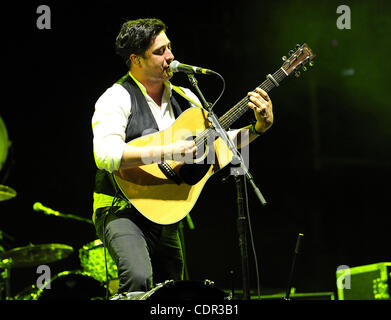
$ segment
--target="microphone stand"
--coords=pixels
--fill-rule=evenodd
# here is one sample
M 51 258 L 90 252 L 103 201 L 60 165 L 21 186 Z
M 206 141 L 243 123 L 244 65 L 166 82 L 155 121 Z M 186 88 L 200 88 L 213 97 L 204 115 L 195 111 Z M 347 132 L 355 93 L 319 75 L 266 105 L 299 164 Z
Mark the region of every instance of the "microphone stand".
M 40 208 L 40 207 L 37 209 L 34 208 L 35 211 L 40 211 L 45 214 L 48 215 L 52 215 L 63 218 L 68 219 L 77 220 L 83 222 L 90 223 L 88 224 L 93 224 L 93 222 L 89 219 L 78 216 L 77 215 L 69 214 L 62 213 L 58 211 L 50 209 L 51 208 Z
M 242 295 L 243 300 L 250 300 L 250 287 L 248 255 L 248 243 L 247 239 L 248 227 L 248 222 L 246 216 L 244 212 L 244 201 L 242 189 L 243 185 L 243 177 L 239 174 L 234 176 L 237 193 L 237 206 L 238 210 L 237 225 L 237 229 L 239 237 L 239 245 L 241 257 L 242 275 L 243 297 Z
M 56 216 L 67 219 L 70 219 L 79 221 L 91 224 L 93 224 L 93 222 L 89 219 L 81 217 L 76 215 L 70 214 L 66 214 L 58 212 L 54 213 L 49 213 L 43 212 L 48 215 L 53 214 Z
M 232 163 L 238 164 L 239 168 L 234 168 L 230 173 L 234 173 L 238 195 L 237 199 L 238 205 L 238 221 L 237 226 L 239 234 L 239 243 L 241 255 L 242 265 L 243 298 L 245 300 L 250 299 L 249 284 L 248 256 L 247 249 L 247 220 L 244 211 L 242 190 L 242 186 L 241 186 L 243 178 L 239 178 L 239 176 L 245 176 L 252 186 L 256 195 L 261 202 L 262 206 L 266 205 L 266 201 L 259 189 L 256 185 L 251 174 L 246 166 L 243 158 L 232 141 L 229 137 L 226 131 L 222 126 L 212 109 L 214 105 L 211 105 L 207 102 L 198 86 L 198 82 L 193 74 L 187 74 L 190 82 L 194 88 L 195 88 L 208 112 L 208 119 L 211 123 L 211 126 L 215 129 L 219 136 L 226 144 L 233 155 Z

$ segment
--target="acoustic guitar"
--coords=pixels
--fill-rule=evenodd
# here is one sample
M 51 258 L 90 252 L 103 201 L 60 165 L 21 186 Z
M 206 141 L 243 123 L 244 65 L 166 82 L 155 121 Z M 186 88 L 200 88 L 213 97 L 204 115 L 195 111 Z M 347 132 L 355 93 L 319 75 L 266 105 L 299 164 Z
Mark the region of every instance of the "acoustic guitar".
M 138 147 L 144 146 L 167 145 L 182 139 L 193 139 L 197 146 L 197 154 L 191 159 L 169 159 L 156 163 L 147 163 L 141 166 L 118 171 L 114 173 L 114 179 L 119 188 L 132 205 L 147 218 L 156 223 L 165 225 L 175 223 L 186 217 L 196 203 L 205 184 L 211 176 L 229 164 L 233 158 L 232 153 L 227 145 L 218 135 L 208 119 L 208 112 L 201 107 L 191 107 L 182 113 L 168 129 L 142 136 L 131 141 L 127 144 Z M 307 65 L 311 66 L 315 55 L 306 43 L 290 51 L 289 59 L 284 56 L 282 66 L 273 74 L 267 75 L 266 79 L 259 87 L 267 92 L 278 86 L 282 80 L 293 73 L 298 76 L 302 67 L 306 71 Z M 225 131 L 248 110 L 248 95 L 218 119 Z

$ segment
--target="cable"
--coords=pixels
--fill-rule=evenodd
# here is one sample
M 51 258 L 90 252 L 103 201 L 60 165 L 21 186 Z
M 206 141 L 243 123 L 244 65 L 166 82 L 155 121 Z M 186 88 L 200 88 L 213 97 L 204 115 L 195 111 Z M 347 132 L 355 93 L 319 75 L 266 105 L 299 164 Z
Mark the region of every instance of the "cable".
M 106 294 L 105 299 L 108 300 L 109 300 L 109 284 L 108 273 L 107 260 L 105 235 L 106 220 L 110 212 L 112 207 L 111 207 L 107 214 L 105 215 L 103 223 L 103 239 L 104 257 L 105 263 L 106 281 Z
M 210 110 L 212 110 L 218 101 L 219 101 L 223 94 L 225 90 L 225 81 L 224 77 L 220 75 L 220 74 L 216 72 L 215 74 L 222 80 L 223 86 L 223 87 L 220 94 L 213 104 L 210 106 Z
M 253 235 L 249 209 L 248 200 L 247 186 L 246 179 L 242 179 L 244 180 L 244 186 L 246 202 L 246 207 L 247 217 L 248 221 L 251 244 L 253 252 L 255 264 L 255 268 L 257 281 L 257 288 L 258 298 L 261 299 L 260 288 L 260 279 L 259 275 L 258 262 Z

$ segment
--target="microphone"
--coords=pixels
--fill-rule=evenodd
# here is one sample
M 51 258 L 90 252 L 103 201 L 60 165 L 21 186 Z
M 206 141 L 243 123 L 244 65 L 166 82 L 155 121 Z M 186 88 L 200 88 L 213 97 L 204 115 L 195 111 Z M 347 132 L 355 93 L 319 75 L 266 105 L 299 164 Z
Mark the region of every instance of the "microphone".
M 41 211 L 46 214 L 50 214 L 58 216 L 61 214 L 59 212 L 44 206 L 39 202 L 35 202 L 33 205 L 33 210 L 36 211 Z
M 217 74 L 214 71 L 207 69 L 194 66 L 183 64 L 175 60 L 171 62 L 169 66 L 171 71 L 175 73 L 176 72 L 183 72 L 189 74 L 199 73 L 202 74 Z

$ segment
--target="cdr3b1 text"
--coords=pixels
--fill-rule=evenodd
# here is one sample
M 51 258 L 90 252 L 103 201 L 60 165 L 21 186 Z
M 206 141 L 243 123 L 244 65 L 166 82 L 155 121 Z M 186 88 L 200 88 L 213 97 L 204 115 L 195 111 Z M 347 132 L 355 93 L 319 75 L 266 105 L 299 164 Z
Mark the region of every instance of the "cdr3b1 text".
M 211 304 L 213 305 L 196 305 L 194 308 L 194 313 L 198 315 L 238 315 L 239 311 L 238 305 L 222 304 L 224 305 L 217 305 Z

